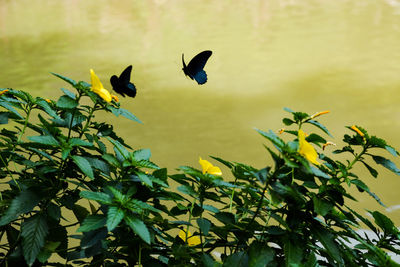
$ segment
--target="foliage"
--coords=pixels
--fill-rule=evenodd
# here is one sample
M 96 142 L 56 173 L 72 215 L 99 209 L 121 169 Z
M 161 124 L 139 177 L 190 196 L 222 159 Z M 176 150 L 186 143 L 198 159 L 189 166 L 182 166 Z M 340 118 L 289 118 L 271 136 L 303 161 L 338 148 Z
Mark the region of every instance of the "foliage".
M 324 150 L 317 155 L 314 147 L 326 147 L 326 139 L 316 133 L 303 134 L 304 126 L 315 127 L 332 138 L 327 128 L 315 119 L 328 111 L 312 115 L 287 109 L 292 118 L 283 118 L 283 124 L 295 128 L 280 136 L 271 131 L 257 130 L 273 147 L 265 146 L 275 165 L 259 168 L 214 157 L 217 162 L 230 169 L 232 176 L 224 176 L 218 167 L 200 158 L 201 170 L 187 166 L 179 166 L 179 173 L 171 174 L 151 161 L 150 149 L 132 149 L 114 130 L 112 125 L 94 119 L 105 111 L 140 122 L 133 114 L 121 107 L 114 97 L 104 100 L 105 91 L 99 96 L 86 82 L 78 82 L 54 73 L 76 90 L 62 89 L 63 95 L 56 101 L 31 96 L 26 92 L 9 89 L 0 92 L 0 106 L 5 109 L 0 114 L 0 123 L 9 125 L 0 131 L 0 177 L 2 184 L 0 199 L 1 266 L 59 266 L 52 256 L 56 254 L 65 261 L 62 265 L 109 266 L 189 266 L 400 266 L 388 256 L 387 251 L 399 254 L 399 231 L 388 217 L 377 211 L 369 211 L 371 218 L 364 217 L 349 206 L 356 197 L 348 190 L 353 187 L 371 196 L 381 204 L 379 199 L 353 170 L 355 163 L 362 164 L 375 179 L 379 173 L 371 163 L 375 162 L 400 176 L 400 171 L 392 161 L 374 153 L 385 150 L 396 158 L 399 153 L 382 139 L 370 135 L 362 127 L 352 126 L 344 137 L 344 146 L 328 156 Z M 362 235 L 356 230 L 367 227 L 375 234 L 374 238 Z M 343 154 L 346 160 L 336 160 L 337 154 Z M 177 190 L 171 189 L 170 184 L 177 185 Z

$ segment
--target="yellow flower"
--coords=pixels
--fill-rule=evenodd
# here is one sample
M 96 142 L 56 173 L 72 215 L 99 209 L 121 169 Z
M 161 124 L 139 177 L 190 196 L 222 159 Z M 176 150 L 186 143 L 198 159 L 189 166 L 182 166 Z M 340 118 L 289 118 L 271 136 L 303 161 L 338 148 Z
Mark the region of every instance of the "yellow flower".
M 299 129 L 298 133 L 299 147 L 299 151 L 298 149 L 299 154 L 306 158 L 307 160 L 316 165 L 320 165 L 320 163 L 316 160 L 318 157 L 318 155 L 316 151 L 312 145 L 305 140 L 305 133 L 300 129 Z
M 99 96 L 107 102 L 111 102 L 112 98 L 112 97 L 108 90 L 105 89 L 100 81 L 98 77 L 94 72 L 92 68 L 91 70 L 90 68 L 91 78 L 92 91 L 99 95 Z
M 364 137 L 364 133 L 363 133 L 354 125 L 350 127 L 352 128 L 351 129 L 358 133 L 361 137 Z
M 51 103 L 51 100 L 49 99 L 45 99 L 46 102 Z
M 189 246 L 195 246 L 201 244 L 201 241 L 199 236 L 193 236 L 190 231 L 187 231 L 188 234 L 186 236 L 186 232 L 185 230 L 181 230 L 179 233 L 179 237 L 185 242 L 187 242 Z M 187 237 L 187 241 L 186 239 Z
M 326 114 L 330 112 L 329 110 L 325 110 L 325 111 L 318 112 L 310 116 L 310 119 L 312 119 L 321 115 Z
M 119 102 L 119 98 L 115 95 L 111 95 L 112 99 L 113 99 L 117 102 Z
M 280 129 L 279 130 L 279 134 L 281 134 L 285 132 L 285 130 L 286 129 L 282 128 Z
M 336 144 L 332 142 L 329 141 L 327 142 L 324 144 L 323 143 L 322 149 L 324 150 L 328 145 L 332 145 L 336 146 Z
M 222 172 L 219 167 L 215 166 L 214 166 L 209 162 L 207 160 L 203 160 L 200 156 L 199 158 L 199 162 L 202 167 L 202 170 L 203 174 L 208 173 L 213 175 L 217 175 L 221 176 L 222 174 Z
M 0 96 L 9 91 L 10 90 L 6 89 L 1 91 L 0 92 Z

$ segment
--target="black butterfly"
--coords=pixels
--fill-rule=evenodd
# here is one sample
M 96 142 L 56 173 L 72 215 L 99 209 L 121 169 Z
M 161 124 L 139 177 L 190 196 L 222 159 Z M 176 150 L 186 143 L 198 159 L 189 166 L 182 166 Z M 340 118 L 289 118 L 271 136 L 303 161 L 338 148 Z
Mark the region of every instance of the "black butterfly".
M 207 75 L 205 71 L 203 69 L 210 56 L 212 55 L 212 51 L 207 50 L 198 54 L 189 62 L 187 66 L 186 65 L 184 59 L 184 54 L 182 54 L 182 59 L 183 67 L 182 69 L 186 76 L 188 76 L 193 80 L 194 78 L 199 85 L 203 84 L 207 82 Z
M 119 77 L 115 75 L 114 75 L 110 78 L 110 82 L 113 88 L 113 90 L 124 97 L 125 97 L 125 94 L 133 98 L 135 97 L 137 92 L 136 88 L 134 84 L 130 82 L 131 75 L 132 65 L 130 65 L 123 71 Z

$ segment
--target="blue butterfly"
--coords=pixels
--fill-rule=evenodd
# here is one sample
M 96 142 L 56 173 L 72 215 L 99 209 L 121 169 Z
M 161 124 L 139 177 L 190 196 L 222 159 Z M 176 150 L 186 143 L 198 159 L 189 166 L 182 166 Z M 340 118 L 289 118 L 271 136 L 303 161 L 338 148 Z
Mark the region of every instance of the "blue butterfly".
M 113 90 L 124 97 L 125 97 L 125 94 L 133 98 L 135 97 L 137 92 L 136 88 L 134 84 L 130 82 L 131 75 L 132 65 L 130 65 L 123 71 L 119 77 L 115 75 L 114 75 L 110 78 L 110 82 L 113 88 Z
M 182 59 L 183 67 L 182 69 L 185 75 L 189 77 L 193 80 L 194 78 L 199 85 L 203 84 L 207 82 L 207 75 L 205 71 L 203 69 L 210 56 L 212 55 L 212 51 L 207 50 L 198 54 L 189 62 L 187 66 L 186 65 L 184 59 L 184 54 L 182 54 Z

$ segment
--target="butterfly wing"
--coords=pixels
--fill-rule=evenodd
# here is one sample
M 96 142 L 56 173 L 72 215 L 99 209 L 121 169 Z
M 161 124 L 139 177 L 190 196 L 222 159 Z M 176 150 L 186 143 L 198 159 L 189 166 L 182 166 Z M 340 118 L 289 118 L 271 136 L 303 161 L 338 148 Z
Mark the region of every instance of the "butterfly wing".
M 133 65 L 129 65 L 121 74 L 119 77 L 119 80 L 120 84 L 127 85 L 129 84 L 131 76 L 132 66 Z
M 195 73 L 193 77 L 199 85 L 201 85 L 207 82 L 207 75 L 205 71 L 203 70 L 201 70 L 196 73 Z
M 209 58 L 212 54 L 212 51 L 208 50 L 207 50 L 198 54 L 188 63 L 187 68 L 188 73 L 193 77 L 195 76 L 195 74 L 203 69 Z
M 114 75 L 110 78 L 110 82 L 113 88 L 113 90 L 124 97 L 125 97 L 123 90 L 123 89 L 120 84 L 119 82 L 119 78 L 115 75 Z

